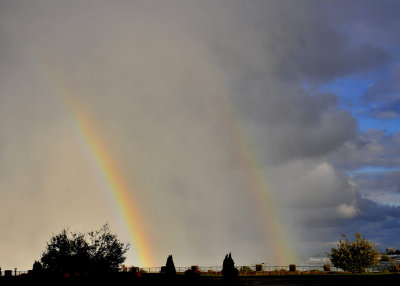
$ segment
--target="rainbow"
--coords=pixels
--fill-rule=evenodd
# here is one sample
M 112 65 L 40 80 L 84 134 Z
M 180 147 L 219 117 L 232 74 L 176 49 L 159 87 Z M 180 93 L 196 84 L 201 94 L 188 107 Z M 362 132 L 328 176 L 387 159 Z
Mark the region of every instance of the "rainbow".
M 139 207 L 132 196 L 133 191 L 126 182 L 117 164 L 113 158 L 111 151 L 103 142 L 100 137 L 100 133 L 95 125 L 94 125 L 89 112 L 81 103 L 76 100 L 72 91 L 71 91 L 53 75 L 49 71 L 49 69 L 45 69 L 50 80 L 59 95 L 63 100 L 69 112 L 74 119 L 91 152 L 92 155 L 100 169 L 103 176 L 108 185 L 108 189 L 122 217 L 134 246 L 137 254 L 137 259 L 141 267 L 146 267 L 153 266 L 154 262 L 146 227 L 140 213 Z
M 240 117 L 232 102 L 223 96 L 216 95 L 213 101 L 214 104 L 218 104 L 218 108 L 225 123 L 225 128 L 229 130 L 233 137 L 233 142 L 243 168 L 246 172 L 246 179 L 249 193 L 253 196 L 256 208 L 264 221 L 263 228 L 264 234 L 269 243 L 266 247 L 270 248 L 272 261 L 278 265 L 285 265 L 297 262 L 297 257 L 291 247 L 291 240 L 285 229 L 284 224 L 281 220 L 281 216 L 277 206 L 275 197 L 268 183 L 267 175 L 261 166 L 251 145 L 245 134 L 243 125 L 241 123 Z
M 112 155 L 111 150 L 107 148 L 100 138 L 100 134 L 90 115 L 89 111 L 79 102 L 75 98 L 74 93 L 70 90 L 44 66 L 50 80 L 57 92 L 63 100 L 69 112 L 75 121 L 90 150 L 92 155 L 100 169 L 103 176 L 106 180 L 111 195 L 119 210 L 121 216 L 128 230 L 136 251 L 138 261 L 142 267 L 155 266 L 144 221 L 141 217 L 139 208 L 132 196 L 133 189 L 129 188 L 122 175 Z M 268 184 L 268 179 L 259 162 L 251 145 L 246 136 L 237 111 L 231 101 L 221 95 L 208 95 L 213 97 L 212 103 L 216 104 L 227 130 L 233 139 L 233 143 L 242 166 L 245 171 L 245 176 L 248 187 L 248 191 L 254 199 L 258 211 L 264 222 L 261 227 L 269 243 L 266 247 L 271 249 L 272 261 L 280 266 L 295 262 L 296 257 L 290 246 L 290 240 L 281 221 L 274 194 Z

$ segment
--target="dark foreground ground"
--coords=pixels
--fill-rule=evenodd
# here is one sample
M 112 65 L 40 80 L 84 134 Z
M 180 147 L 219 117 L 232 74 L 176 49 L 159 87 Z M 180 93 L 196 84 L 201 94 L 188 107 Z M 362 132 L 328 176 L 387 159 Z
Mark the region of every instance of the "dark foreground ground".
M 196 279 L 192 279 L 182 276 L 178 276 L 174 279 L 169 279 L 157 274 L 153 275 L 149 274 L 139 278 L 133 277 L 128 273 L 125 275 L 103 277 L 92 277 L 66 278 L 52 277 L 54 278 L 44 277 L 40 278 L 36 277 L 0 277 L 0 285 L 82 285 L 136 285 L 140 286 L 167 285 L 189 285 L 202 286 L 211 285 L 209 286 L 226 285 L 254 286 L 261 285 L 295 285 L 299 286 L 306 285 L 366 285 L 372 285 L 377 286 L 382 285 L 400 285 L 400 274 L 388 274 L 340 275 L 304 275 L 254 276 L 240 277 L 235 281 L 225 281 L 220 277 L 214 277 L 206 276 Z

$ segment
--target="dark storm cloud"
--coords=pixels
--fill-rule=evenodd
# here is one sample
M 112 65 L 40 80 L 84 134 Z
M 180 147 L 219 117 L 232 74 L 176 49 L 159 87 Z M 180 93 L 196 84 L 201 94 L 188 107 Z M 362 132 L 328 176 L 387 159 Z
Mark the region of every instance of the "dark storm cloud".
M 338 240 L 342 238 L 340 234 L 346 234 L 350 240 L 354 240 L 354 233 L 359 232 L 363 236 L 377 244 L 379 250 L 384 251 L 387 246 L 400 247 L 400 241 L 398 238 L 400 234 L 400 207 L 382 204 L 363 198 L 359 194 L 355 198 L 355 205 L 357 209 L 357 214 L 351 217 L 344 217 L 330 221 L 329 216 L 315 216 L 303 223 L 303 228 L 298 230 L 298 233 L 308 238 L 309 243 L 304 246 L 308 253 L 313 253 L 313 255 L 322 255 L 328 253 L 331 247 L 335 247 Z M 331 215 L 332 211 L 326 208 L 325 211 Z M 310 231 L 315 236 L 309 236 Z
M 331 237 L 345 229 L 355 231 L 358 219 L 367 222 L 370 218 L 376 232 L 384 232 L 390 225 L 390 221 L 399 217 L 398 209 L 363 199 L 356 194 L 364 192 L 364 187 L 339 174 L 345 170 L 361 168 L 367 166 L 382 166 L 389 167 L 398 166 L 399 150 L 398 134 L 391 135 L 381 131 L 372 130 L 362 133 L 356 132 L 356 123 L 350 115 L 337 108 L 336 96 L 320 94 L 312 96 L 295 84 L 277 86 L 275 80 L 284 80 L 289 83 L 293 78 L 328 81 L 356 73 L 376 72 L 389 65 L 396 55 L 390 55 L 391 48 L 376 42 L 374 36 L 359 38 L 355 33 L 361 24 L 372 25 L 364 13 L 358 18 L 350 17 L 358 11 L 356 5 L 343 14 L 330 18 L 320 19 L 324 14 L 312 13 L 305 24 L 296 18 L 297 27 L 293 27 L 295 37 L 291 38 L 289 33 L 283 32 L 282 50 L 278 54 L 287 56 L 279 59 L 281 75 L 277 79 L 267 80 L 255 87 L 259 73 L 249 80 L 248 90 L 256 90 L 238 100 L 246 109 L 248 115 L 259 128 L 254 128 L 255 135 L 265 147 L 265 163 L 274 158 L 285 167 L 272 176 L 286 202 L 292 202 L 291 206 L 298 210 L 292 212 L 298 214 L 298 225 L 305 227 L 298 232 L 312 242 L 315 236 L 322 237 L 325 231 L 329 230 L 327 237 Z M 393 113 L 382 113 L 385 108 L 393 112 L 396 108 L 396 102 L 392 101 L 380 109 L 380 116 L 393 116 Z M 317 164 L 325 159 L 339 168 L 335 171 Z M 383 243 L 393 240 L 398 233 L 388 231 Z M 397 31 L 391 25 L 389 34 L 388 42 L 394 39 Z M 324 12 L 336 14 L 335 7 L 324 6 Z M 315 184 L 321 180 L 328 182 L 333 178 L 334 182 L 323 185 Z M 343 22 L 333 24 L 332 19 L 336 20 L 348 16 Z M 367 13 L 374 13 L 373 3 L 369 2 L 370 9 Z M 291 51 L 285 50 L 285 45 L 296 48 Z M 302 34 L 304 26 L 311 32 Z M 390 9 L 398 10 L 399 6 L 393 7 L 391 2 Z M 303 162 L 295 167 L 296 161 Z M 305 12 L 300 9 L 299 15 Z M 325 122 L 324 117 L 331 119 Z M 315 163 L 305 163 L 310 160 Z
M 400 225 L 399 221 L 400 213 L 400 207 L 389 206 L 381 205 L 366 199 L 359 199 L 360 215 L 353 219 L 348 221 L 343 225 L 343 229 L 349 234 L 353 234 L 355 229 L 360 232 L 365 236 L 373 240 L 377 243 L 379 243 L 380 249 L 384 249 L 389 246 L 400 247 L 400 241 L 398 238 L 400 234 Z
M 362 97 L 363 104 L 366 104 L 366 115 L 376 119 L 391 120 L 399 118 L 399 93 L 400 89 L 398 79 L 400 74 L 399 69 L 400 54 L 398 49 L 399 43 L 399 37 L 395 36 L 400 33 L 400 20 L 397 16 L 400 12 L 400 7 L 398 1 L 387 0 L 385 1 L 341 1 L 339 5 L 331 6 L 331 13 L 335 13 L 337 21 L 337 27 L 346 32 L 352 38 L 354 42 L 365 43 L 373 43 L 378 47 L 389 53 L 391 58 L 385 69 L 378 69 L 379 76 L 373 80 L 371 85 Z
M 387 168 L 400 167 L 400 133 L 391 134 L 381 130 L 375 130 L 371 129 L 364 132 L 360 133 L 356 140 L 349 141 L 344 144 L 339 152 L 332 157 L 333 161 L 347 170 L 358 169 L 366 166 L 387 167 Z
M 334 11 L 335 5 L 324 5 L 317 1 L 287 1 L 278 5 L 271 5 L 271 2 L 261 1 L 255 1 L 256 5 L 249 5 L 239 4 L 226 6 L 235 8 L 235 13 L 239 12 L 238 17 L 244 17 L 234 23 L 227 31 L 231 33 L 230 29 L 245 33 L 240 37 L 234 38 L 214 37 L 216 47 L 222 50 L 229 47 L 227 65 L 234 63 L 241 64 L 253 69 L 246 72 L 250 79 L 276 75 L 287 80 L 294 78 L 301 78 L 327 81 L 359 72 L 363 72 L 377 69 L 387 64 L 392 59 L 388 52 L 373 41 L 365 42 L 353 41 L 353 34 L 348 35 L 348 30 L 337 29 L 338 24 L 336 18 L 340 15 L 326 16 Z M 258 54 L 263 49 L 265 53 L 263 57 L 257 57 L 251 56 L 250 50 Z M 251 37 L 255 38 L 250 42 L 242 40 L 251 40 Z M 353 10 L 345 11 L 351 14 Z M 256 45 L 251 44 L 255 39 Z M 242 48 L 249 48 L 247 52 Z M 248 58 L 248 63 L 244 64 Z
M 261 94 L 259 99 L 245 98 L 247 104 L 252 105 L 251 115 L 249 116 L 256 127 L 254 136 L 258 138 L 262 142 L 270 144 L 271 147 L 266 154 L 266 160 L 279 162 L 283 163 L 291 160 L 322 157 L 337 149 L 353 137 L 356 127 L 355 121 L 348 113 L 337 108 L 335 96 L 319 94 L 316 96 L 310 96 L 300 89 L 294 90 L 287 87 L 280 87 L 276 90 L 267 88 L 263 89 L 266 95 Z
M 314 39 L 307 39 L 296 51 L 292 58 L 294 62 L 298 64 L 297 68 L 303 72 L 307 77 L 319 79 L 327 81 L 359 72 L 375 69 L 389 62 L 390 58 L 387 52 L 378 47 L 370 45 L 362 45 L 354 47 L 349 46 L 349 42 L 344 35 L 335 39 L 334 33 L 326 31 L 322 31 L 321 36 Z
M 393 36 L 400 31 L 400 20 L 397 16 L 400 11 L 400 7 L 397 0 L 383 0 L 378 2 L 373 0 L 362 0 L 346 1 L 331 1 L 331 4 L 327 10 L 335 16 L 336 24 L 338 28 L 349 33 L 355 40 L 363 42 L 375 42 L 379 45 L 382 45 L 388 49 L 393 53 L 392 49 L 396 47 L 398 43 L 398 38 Z
M 386 172 L 370 172 L 366 173 L 360 172 L 355 172 L 352 177 L 353 181 L 357 184 L 358 188 L 366 192 L 374 192 L 378 193 L 383 192 L 388 193 L 386 192 L 393 193 L 400 193 L 400 171 L 388 171 Z
M 345 143 L 339 151 L 332 156 L 332 161 L 334 165 L 350 174 L 350 180 L 358 194 L 373 201 L 381 206 L 386 205 L 398 205 L 399 200 L 398 191 L 398 173 L 396 170 L 400 167 L 399 155 L 400 157 L 399 138 L 399 133 L 393 134 L 387 133 L 381 130 L 369 130 L 359 134 L 356 139 Z

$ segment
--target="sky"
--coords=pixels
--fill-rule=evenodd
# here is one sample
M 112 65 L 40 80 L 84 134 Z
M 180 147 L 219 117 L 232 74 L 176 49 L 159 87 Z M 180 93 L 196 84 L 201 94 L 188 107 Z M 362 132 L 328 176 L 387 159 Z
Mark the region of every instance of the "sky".
M 85 232 L 97 229 L 107 222 L 120 239 L 132 244 L 125 264 L 141 266 L 162 266 L 171 253 L 176 266 L 221 265 L 226 253 L 231 252 L 236 265 L 302 263 L 306 257 L 325 256 L 344 233 L 351 237 L 357 232 L 375 243 L 382 252 L 387 247 L 400 247 L 400 37 L 400 2 L 387 0 L 269 1 L 179 0 L 157 1 L 14 1 L 0 0 L 0 268 L 28 270 L 40 257 L 52 235 L 67 227 L 74 231 Z

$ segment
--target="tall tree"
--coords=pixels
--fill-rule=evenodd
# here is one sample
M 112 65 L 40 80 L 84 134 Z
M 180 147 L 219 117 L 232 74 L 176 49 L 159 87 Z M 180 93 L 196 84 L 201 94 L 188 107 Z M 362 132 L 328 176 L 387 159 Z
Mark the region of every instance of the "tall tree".
M 173 260 L 172 255 L 169 255 L 167 259 L 166 264 L 165 272 L 168 277 L 175 277 L 176 273 L 176 271 Z
M 231 253 L 229 253 L 229 255 L 227 254 L 224 259 L 223 264 L 222 274 L 224 280 L 229 280 L 236 279 L 238 276 L 238 271 L 234 266 L 234 262 L 232 258 Z

